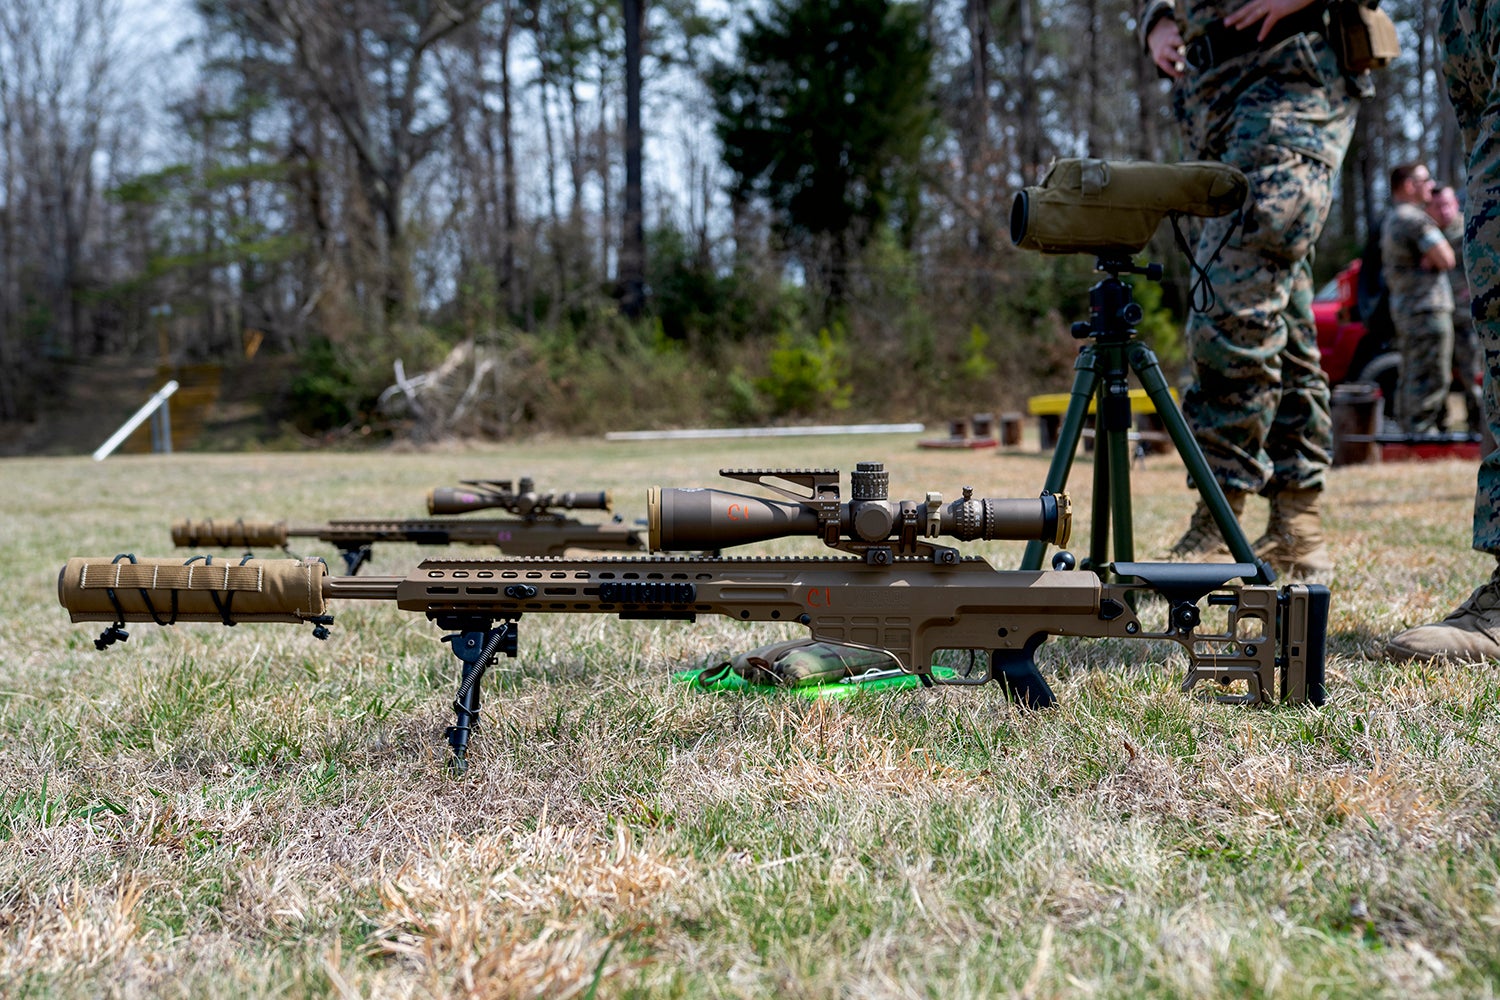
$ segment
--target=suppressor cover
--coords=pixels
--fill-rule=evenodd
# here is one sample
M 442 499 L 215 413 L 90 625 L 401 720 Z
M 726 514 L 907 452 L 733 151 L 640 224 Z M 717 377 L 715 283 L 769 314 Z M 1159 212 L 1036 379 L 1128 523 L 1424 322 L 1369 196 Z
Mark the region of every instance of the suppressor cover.
M 286 547 L 288 538 L 288 528 L 285 521 L 186 519 L 174 523 L 171 528 L 171 535 L 174 545 L 181 547 L 251 548 Z
M 70 612 L 71 621 L 180 622 L 211 622 L 220 623 L 265 622 L 297 623 L 327 615 L 324 585 L 328 567 L 320 560 L 291 560 L 205 561 L 202 557 L 190 562 L 171 558 L 125 559 L 77 557 L 69 559 L 58 579 L 59 602 Z

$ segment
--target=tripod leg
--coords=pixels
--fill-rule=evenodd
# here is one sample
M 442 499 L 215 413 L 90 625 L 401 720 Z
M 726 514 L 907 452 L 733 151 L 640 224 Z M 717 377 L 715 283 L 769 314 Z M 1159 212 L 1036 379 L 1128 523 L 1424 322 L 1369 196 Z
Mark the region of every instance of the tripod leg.
M 1131 420 L 1127 361 L 1122 344 L 1112 342 L 1100 346 L 1100 381 L 1095 455 L 1096 467 L 1094 506 L 1096 521 L 1113 520 L 1114 543 L 1113 560 L 1129 562 L 1134 560 L 1132 501 L 1131 497 L 1129 435 Z M 1102 574 L 1110 561 L 1108 530 L 1098 530 L 1091 542 L 1091 567 Z M 1100 511 L 1108 511 L 1108 518 L 1100 518 Z
M 1114 520 L 1114 536 L 1113 557 L 1114 561 L 1129 562 L 1134 560 L 1133 519 L 1130 474 L 1131 455 L 1129 438 L 1130 418 L 1128 388 L 1122 373 L 1120 380 L 1106 384 L 1106 389 L 1118 395 L 1108 402 L 1101 400 L 1099 425 L 1103 430 L 1103 439 L 1096 438 L 1096 451 L 1106 454 L 1109 477 L 1107 492 L 1095 495 L 1095 508 L 1102 506 L 1102 498 L 1107 498 Z M 1096 569 L 1108 564 L 1103 561 L 1095 561 Z M 1117 413 L 1105 414 L 1106 405 Z
M 1111 518 L 1114 511 L 1109 499 L 1112 495 L 1111 454 L 1102 417 L 1095 422 L 1093 482 L 1093 501 L 1091 513 L 1091 532 L 1088 561 L 1085 567 L 1098 572 L 1109 563 L 1108 545 Z M 1106 387 L 1101 385 L 1101 396 Z
M 1213 516 L 1232 555 L 1237 562 L 1255 564 L 1258 570 L 1255 581 L 1266 585 L 1274 581 L 1276 575 L 1263 560 L 1257 559 L 1225 496 L 1173 397 L 1154 353 L 1144 344 L 1138 342 L 1131 345 L 1129 356 L 1130 364 L 1153 403 L 1165 429 L 1188 470 L 1190 476 L 1206 506 Z
M 1043 489 L 1052 493 L 1060 493 L 1065 490 L 1098 379 L 1096 350 L 1091 343 L 1081 348 L 1075 364 L 1075 376 L 1069 404 L 1060 427 L 1057 441 Z M 1024 570 L 1039 570 L 1047 547 L 1045 542 L 1032 540 L 1027 543 L 1020 568 Z

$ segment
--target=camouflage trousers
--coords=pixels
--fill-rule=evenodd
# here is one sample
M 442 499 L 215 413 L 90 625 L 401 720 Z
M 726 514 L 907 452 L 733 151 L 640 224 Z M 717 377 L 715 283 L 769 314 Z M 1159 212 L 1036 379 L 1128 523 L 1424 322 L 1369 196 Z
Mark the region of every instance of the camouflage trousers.
M 1500 441 L 1500 85 L 1495 54 L 1500 48 L 1500 5 L 1487 0 L 1443 0 L 1440 26 L 1444 40 L 1444 72 L 1452 102 L 1464 131 L 1468 152 L 1465 213 L 1464 261 L 1471 291 L 1470 310 L 1484 360 L 1484 410 L 1492 434 Z M 1473 548 L 1500 555 L 1500 450 L 1484 456 L 1478 470 L 1473 528 Z
M 1397 345 L 1401 358 L 1401 370 L 1396 399 L 1398 420 L 1404 432 L 1411 434 L 1435 433 L 1444 429 L 1449 388 L 1453 378 L 1453 357 L 1454 327 L 1452 314 L 1447 311 L 1427 311 L 1407 314 L 1392 312 L 1397 335 Z
M 1193 380 L 1183 399 L 1183 413 L 1222 488 L 1269 494 L 1285 488 L 1319 488 L 1330 462 L 1332 434 L 1327 377 L 1321 367 L 1313 315 L 1312 248 L 1327 218 L 1335 169 L 1321 161 L 1272 142 L 1234 142 L 1217 157 L 1242 169 L 1250 180 L 1253 208 L 1243 230 L 1230 234 L 1234 216 L 1206 221 L 1195 255 L 1211 283 L 1214 300 L 1208 311 L 1193 311 L 1187 328 Z M 1353 124 L 1343 128 L 1346 146 Z M 1249 141 L 1254 130 L 1242 130 Z

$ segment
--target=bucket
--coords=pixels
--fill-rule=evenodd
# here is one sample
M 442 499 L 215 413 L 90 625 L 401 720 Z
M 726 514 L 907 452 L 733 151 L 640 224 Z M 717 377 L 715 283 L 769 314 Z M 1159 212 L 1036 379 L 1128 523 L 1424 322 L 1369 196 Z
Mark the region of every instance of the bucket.
M 1377 427 L 1382 398 L 1379 386 L 1367 383 L 1346 383 L 1333 387 L 1331 395 L 1331 417 L 1333 436 L 1333 449 L 1332 464 L 1336 466 L 1355 464 L 1378 463 L 1381 459 L 1381 450 L 1376 438 Z

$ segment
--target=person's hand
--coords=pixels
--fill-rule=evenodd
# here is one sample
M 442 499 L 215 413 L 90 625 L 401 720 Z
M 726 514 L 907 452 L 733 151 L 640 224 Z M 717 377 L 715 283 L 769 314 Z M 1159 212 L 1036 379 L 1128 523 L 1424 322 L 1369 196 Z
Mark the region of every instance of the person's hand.
M 1173 17 L 1160 17 L 1148 33 L 1147 44 L 1153 62 L 1162 73 L 1174 80 L 1182 77 L 1185 70 L 1183 59 L 1183 44 L 1179 27 Z
M 1310 5 L 1313 0 L 1250 0 L 1246 4 L 1227 16 L 1223 19 L 1226 26 L 1242 30 L 1250 28 L 1259 23 L 1258 41 L 1264 41 L 1277 23 L 1284 18 L 1301 10 Z

